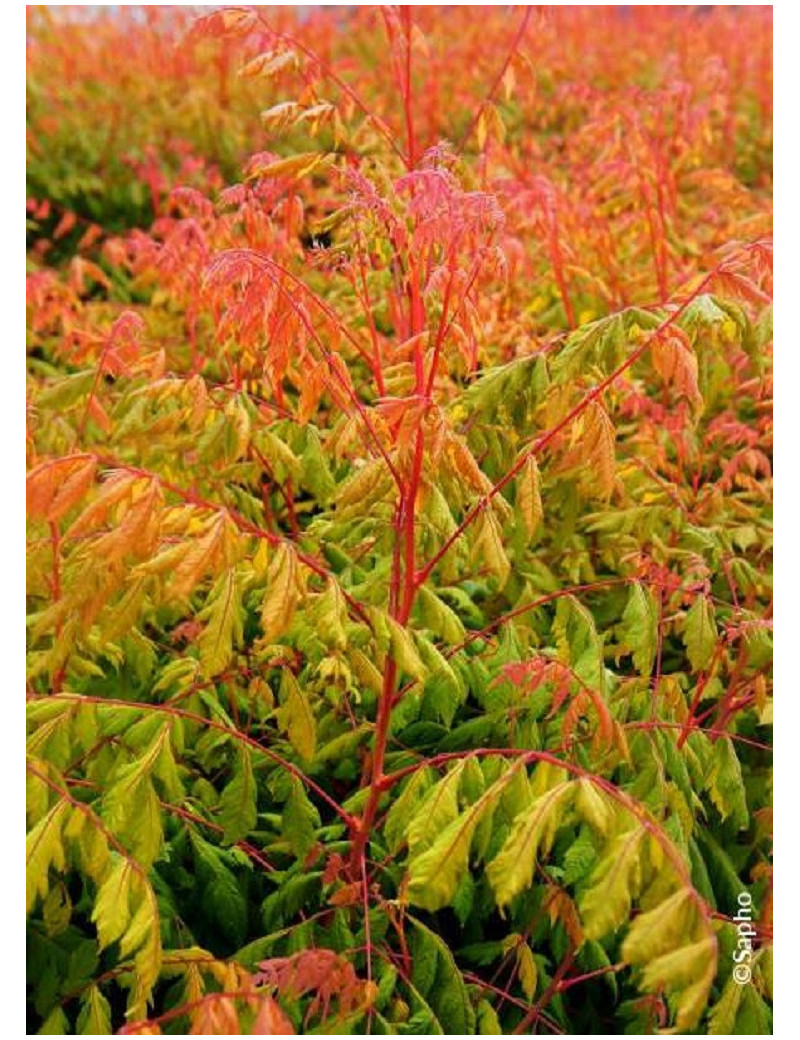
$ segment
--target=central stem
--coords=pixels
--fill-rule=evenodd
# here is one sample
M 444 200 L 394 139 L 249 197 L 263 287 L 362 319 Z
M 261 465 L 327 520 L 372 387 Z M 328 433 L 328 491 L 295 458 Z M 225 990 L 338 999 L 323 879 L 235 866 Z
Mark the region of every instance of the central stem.
M 396 622 L 405 627 L 410 616 L 419 582 L 416 570 L 415 535 L 416 525 L 416 504 L 422 477 L 424 454 L 424 432 L 421 424 L 416 432 L 409 473 L 403 484 L 394 520 L 396 547 L 393 555 L 389 595 L 389 612 Z M 398 677 L 398 665 L 390 650 L 387 659 L 376 719 L 375 738 L 368 796 L 363 813 L 353 833 L 350 867 L 352 876 L 357 877 L 357 871 L 361 869 L 366 848 L 376 817 L 382 792 L 383 771 Z M 411 336 L 416 338 L 413 350 L 416 396 L 425 393 L 424 351 L 420 334 L 425 327 L 425 311 L 421 295 L 416 266 L 412 261 L 409 265 L 409 323 Z
M 411 10 L 410 6 L 402 6 L 402 13 L 403 29 L 405 36 L 406 49 L 405 58 L 405 70 L 403 88 L 404 112 L 406 125 L 407 155 L 406 165 L 409 170 L 413 169 L 416 161 L 416 146 L 413 121 L 412 102 L 411 55 L 412 42 L 411 35 L 412 31 Z

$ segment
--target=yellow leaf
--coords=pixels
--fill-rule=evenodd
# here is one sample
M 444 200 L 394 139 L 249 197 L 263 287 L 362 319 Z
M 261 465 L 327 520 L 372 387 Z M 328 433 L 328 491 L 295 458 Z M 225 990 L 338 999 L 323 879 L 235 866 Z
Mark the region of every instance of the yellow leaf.
M 261 620 L 264 643 L 271 643 L 284 634 L 291 624 L 295 609 L 302 593 L 302 589 L 299 578 L 296 554 L 288 543 L 283 542 L 277 549 L 267 572 L 265 593 L 261 613 Z
M 308 174 L 329 157 L 324 153 L 312 153 L 302 153 L 264 163 L 253 163 L 248 172 L 248 179 L 263 177 L 291 177 L 298 179 Z
M 524 467 L 519 477 L 518 490 L 518 505 L 524 519 L 526 532 L 529 539 L 533 537 L 543 517 L 543 511 L 540 487 L 540 475 L 537 462 L 534 456 L 531 452 L 526 458 Z
M 316 748 L 316 724 L 311 706 L 305 691 L 301 688 L 292 672 L 287 669 L 283 669 L 281 684 L 281 695 L 282 703 L 277 713 L 279 725 L 284 729 L 292 746 L 302 758 L 308 761 L 313 759 Z
M 225 577 L 218 582 L 210 598 L 211 602 L 198 617 L 208 616 L 208 622 L 197 641 L 203 678 L 210 678 L 222 672 L 228 665 L 233 654 L 234 642 L 242 638 L 242 626 L 239 611 L 239 594 L 234 570 L 230 569 Z
M 589 779 L 581 777 L 578 781 L 578 790 L 575 805 L 580 816 L 595 830 L 602 835 L 609 834 L 614 818 L 614 813 L 605 795 Z
M 117 857 L 113 867 L 97 893 L 91 919 L 96 924 L 100 949 L 106 948 L 122 936 L 128 926 L 130 918 L 129 898 L 131 886 L 132 866 L 128 860 Z
M 523 942 L 517 946 L 516 955 L 520 983 L 527 999 L 532 1000 L 536 993 L 538 974 L 537 966 L 531 950 L 527 943 Z
M 28 834 L 26 840 L 26 883 L 27 913 L 32 909 L 38 895 L 45 896 L 49 886 L 48 873 L 50 869 L 63 870 L 65 866 L 65 858 L 62 840 L 62 829 L 69 807 L 66 801 L 61 800 L 44 816 Z
M 487 508 L 481 510 L 476 525 L 476 530 L 471 552 L 471 558 L 475 563 L 488 567 L 489 571 L 497 577 L 500 589 L 504 587 L 510 574 L 511 567 L 503 543 L 500 525 L 493 511 Z
M 262 76 L 267 77 L 289 68 L 296 68 L 298 63 L 297 55 L 291 50 L 279 52 L 264 52 L 246 63 L 239 71 L 239 75 L 246 78 L 250 78 Z
M 566 811 L 576 788 L 574 782 L 567 780 L 552 788 L 539 797 L 530 808 L 526 808 L 516 815 L 509 834 L 498 855 L 487 866 L 487 876 L 499 907 L 505 906 L 518 894 L 531 886 L 538 852 L 547 853 L 551 847 L 559 826 L 566 822 Z

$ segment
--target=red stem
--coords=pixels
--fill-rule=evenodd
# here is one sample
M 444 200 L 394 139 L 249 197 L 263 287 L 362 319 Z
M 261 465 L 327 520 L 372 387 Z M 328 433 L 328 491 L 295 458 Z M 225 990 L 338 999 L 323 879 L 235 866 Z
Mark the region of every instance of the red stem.
M 407 4 L 401 8 L 405 40 L 405 70 L 403 86 L 403 98 L 406 129 L 407 150 L 406 165 L 409 170 L 414 168 L 416 160 L 416 145 L 413 118 L 411 66 L 411 34 L 412 30 L 411 9 Z

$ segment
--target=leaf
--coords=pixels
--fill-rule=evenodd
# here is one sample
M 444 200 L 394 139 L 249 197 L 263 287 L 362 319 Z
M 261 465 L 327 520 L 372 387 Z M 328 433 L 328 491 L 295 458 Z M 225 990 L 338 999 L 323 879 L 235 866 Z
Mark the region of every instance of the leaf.
M 635 666 L 643 677 L 650 677 L 657 652 L 658 638 L 658 611 L 651 591 L 643 585 L 636 583 L 631 586 L 628 599 L 619 628 L 621 638 L 625 645 L 631 649 Z
M 482 1000 L 478 1005 L 477 1010 L 477 1030 L 476 1035 L 503 1035 L 503 1030 L 496 1012 L 490 1003 L 486 1000 Z
M 248 61 L 239 71 L 239 75 L 246 78 L 271 76 L 286 69 L 295 69 L 298 64 L 298 58 L 294 51 L 286 50 L 277 52 L 272 51 L 263 53 Z
M 430 771 L 424 768 L 414 773 L 387 812 L 384 828 L 384 835 L 389 851 L 393 853 L 407 840 L 407 834 L 425 795 L 431 786 Z M 424 817 L 421 821 L 422 825 L 416 836 L 417 842 L 424 840 Z
M 516 955 L 519 979 L 524 993 L 528 1000 L 533 1000 L 537 989 L 538 969 L 532 951 L 526 942 L 521 942 L 516 948 Z
M 538 853 L 547 854 L 551 847 L 559 827 L 566 822 L 564 811 L 576 792 L 573 781 L 564 781 L 547 791 L 534 801 L 531 807 L 525 809 L 515 817 L 509 835 L 498 854 L 488 865 L 486 873 L 498 906 L 502 908 L 508 905 L 514 897 L 531 885 Z
M 543 509 L 541 495 L 541 480 L 537 462 L 533 453 L 529 452 L 526 457 L 524 466 L 518 478 L 517 505 L 522 514 L 524 520 L 526 533 L 529 540 L 533 538 L 543 518 Z
M 295 1031 L 291 1022 L 275 1000 L 268 995 L 260 996 L 259 1009 L 251 1028 L 251 1035 L 295 1035 Z
M 110 1035 L 112 1030 L 110 1005 L 96 985 L 91 985 L 81 998 L 81 1007 L 76 1024 L 76 1032 L 81 1035 Z
M 209 605 L 198 615 L 198 619 L 207 618 L 207 623 L 197 641 L 203 678 L 209 679 L 225 670 L 231 660 L 234 642 L 240 641 L 242 637 L 242 627 L 240 615 L 239 590 L 234 569 L 229 569 L 226 575 L 218 582 L 209 598 Z
M 575 800 L 575 807 L 580 817 L 602 836 L 609 834 L 612 828 L 615 816 L 613 809 L 605 793 L 601 790 L 589 778 L 581 777 L 577 782 L 577 794 Z
M 244 888 L 230 868 L 227 853 L 202 839 L 196 832 L 192 831 L 190 836 L 198 885 L 203 903 L 209 916 L 216 921 L 220 930 L 232 943 L 239 944 L 246 934 L 248 907 Z
M 46 518 L 50 522 L 56 522 L 83 500 L 89 489 L 94 485 L 97 467 L 96 460 L 92 458 L 84 462 L 73 472 L 59 484 L 52 502 L 48 509 Z
M 452 608 L 447 605 L 435 592 L 426 586 L 422 586 L 418 591 L 417 606 L 424 625 L 435 635 L 448 644 L 458 644 L 464 639 L 465 629 L 464 624 Z
M 335 494 L 336 486 L 334 479 L 331 473 L 326 455 L 323 453 L 319 435 L 315 427 L 309 426 L 306 430 L 306 443 L 302 456 L 301 482 L 308 488 L 322 506 L 329 503 Z
M 678 994 L 676 1001 L 677 1014 L 674 1027 L 670 1031 L 679 1034 L 684 1034 L 697 1024 L 706 1006 L 708 995 L 716 973 L 717 947 L 715 935 L 708 935 L 693 943 L 664 954 L 646 965 L 642 973 L 642 987 L 650 992 L 665 989 L 669 992 Z
M 68 1035 L 70 1031 L 70 1022 L 62 1008 L 58 1003 L 47 1016 L 39 1030 L 37 1035 Z M 109 1025 L 108 1034 L 110 1034 L 111 1030 Z
M 166 723 L 161 726 L 157 736 L 150 746 L 140 758 L 118 770 L 113 783 L 103 796 L 102 815 L 108 828 L 122 840 L 133 857 L 143 865 L 148 866 L 153 863 L 160 853 L 163 839 L 163 817 L 160 803 L 151 780 L 151 775 L 162 754 L 165 743 L 169 742 L 170 724 Z
M 491 811 L 521 766 L 515 763 L 491 786 L 481 798 L 453 820 L 440 831 L 426 850 L 411 859 L 409 865 L 408 897 L 410 902 L 430 911 L 438 910 L 451 902 L 460 881 L 468 868 L 471 841 L 477 827 L 486 813 Z
M 643 827 L 638 826 L 619 835 L 608 845 L 591 876 L 589 886 L 579 898 L 579 907 L 587 939 L 599 939 L 621 927 L 629 918 L 633 900 L 639 895 L 643 882 L 643 847 L 647 834 Z
M 347 604 L 339 584 L 335 580 L 329 579 L 325 592 L 316 598 L 314 606 L 314 617 L 316 621 L 316 634 L 329 648 L 341 650 L 345 649 L 347 645 L 347 637 L 345 629 L 348 619 Z
M 316 748 L 316 723 L 307 695 L 288 668 L 283 668 L 280 691 L 282 703 L 276 714 L 279 725 L 285 731 L 292 746 L 302 758 L 309 762 L 313 758 Z
M 652 960 L 681 945 L 685 935 L 690 933 L 695 922 L 696 914 L 693 890 L 683 886 L 666 900 L 657 904 L 654 908 L 637 916 L 630 925 L 621 949 L 622 956 L 629 963 L 639 963 Z
M 412 633 L 389 614 L 377 608 L 371 608 L 369 612 L 370 619 L 376 632 L 376 642 L 381 629 L 388 633 L 388 645 L 401 673 L 406 674 L 419 681 L 424 681 L 427 671 L 414 644 Z
M 696 412 L 702 411 L 703 401 L 698 385 L 698 364 L 689 339 L 685 332 L 675 325 L 671 325 L 668 329 L 654 335 L 651 342 L 651 354 L 654 368 L 667 385 L 673 385 L 679 394 L 687 398 L 691 403 Z
M 26 505 L 28 517 L 33 520 L 57 521 L 80 501 L 94 482 L 96 470 L 96 459 L 81 455 L 46 460 L 28 472 L 26 480 Z
M 498 580 L 499 587 L 504 588 L 510 574 L 511 566 L 504 548 L 501 528 L 498 520 L 493 511 L 487 507 L 480 511 L 475 527 L 474 538 L 471 551 L 471 559 L 480 566 L 485 566 Z
M 412 957 L 412 983 L 429 1004 L 446 1034 L 473 1035 L 475 1031 L 475 1016 L 467 988 L 451 952 L 439 936 L 412 915 L 407 915 L 406 919 L 413 926 L 410 941 Z
M 298 180 L 307 175 L 328 159 L 328 155 L 324 153 L 314 152 L 298 153 L 284 158 L 270 159 L 266 161 L 251 162 L 248 168 L 248 179 L 267 177 L 271 178 L 288 177 Z
M 709 1017 L 708 1035 L 772 1035 L 772 1019 L 769 1008 L 752 984 L 741 985 L 730 979 L 724 988 L 720 999 L 711 1010 Z
M 116 855 L 111 870 L 98 891 L 90 919 L 96 924 L 100 948 L 104 949 L 123 936 L 130 920 L 129 898 L 132 880 L 132 866 L 128 861 Z
M 424 702 L 426 706 L 433 707 L 437 714 L 448 727 L 451 725 L 456 712 L 465 699 L 466 690 L 459 676 L 450 663 L 426 637 L 420 634 L 417 638 L 417 644 L 423 664 L 427 671 Z
M 597 861 L 598 855 L 592 831 L 588 827 L 583 827 L 574 843 L 569 846 L 563 858 L 563 884 L 570 885 L 583 880 L 587 877 Z
M 571 595 L 559 598 L 552 629 L 557 643 L 559 659 L 570 666 L 577 676 L 591 688 L 601 693 L 605 692 L 605 674 L 603 644 L 597 632 L 594 620 L 590 612 Z
M 49 888 L 48 874 L 51 868 L 60 871 L 64 869 L 66 864 L 65 855 L 62 839 L 62 829 L 69 812 L 69 804 L 62 799 L 31 829 L 26 838 L 26 900 L 27 912 L 30 913 L 38 896 L 45 896 Z
M 302 594 L 302 587 L 299 580 L 297 558 L 293 548 L 283 541 L 276 550 L 266 575 L 266 587 L 261 610 L 261 621 L 264 643 L 272 643 L 285 633 L 290 625 L 298 602 Z
M 694 603 L 686 615 L 683 639 L 692 668 L 696 671 L 706 669 L 713 659 L 717 644 L 718 636 L 713 605 L 705 595 L 696 596 Z
M 249 748 L 243 747 L 238 750 L 234 775 L 223 791 L 220 800 L 218 821 L 223 828 L 223 844 L 232 844 L 245 837 L 255 828 L 257 819 L 256 789 Z
M 348 660 L 355 675 L 366 689 L 370 690 L 377 696 L 382 695 L 383 685 L 383 677 L 381 673 L 362 650 L 350 647 L 348 654 Z
M 411 855 L 417 855 L 429 848 L 447 825 L 453 821 L 459 813 L 458 793 L 465 764 L 462 760 L 445 777 L 427 791 L 408 820 L 405 831 L 405 836 Z M 407 809 L 412 798 L 418 798 L 420 786 L 412 783 L 406 787 L 404 808 Z M 392 825 L 396 827 L 399 822 L 396 812 Z
M 287 840 L 296 857 L 300 860 L 304 860 L 315 841 L 315 828 L 320 825 L 319 813 L 307 797 L 303 784 L 293 775 L 289 781 L 289 796 L 284 805 L 281 821 L 282 836 Z
M 749 824 L 750 820 L 741 766 L 731 739 L 725 736 L 717 739 L 714 743 L 707 788 L 714 804 L 718 809 L 723 820 L 730 817 L 737 830 L 745 829 Z

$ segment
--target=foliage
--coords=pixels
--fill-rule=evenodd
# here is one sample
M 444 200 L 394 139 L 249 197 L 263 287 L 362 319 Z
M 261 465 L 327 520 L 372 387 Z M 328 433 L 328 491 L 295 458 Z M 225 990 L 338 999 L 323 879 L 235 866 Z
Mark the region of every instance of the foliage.
M 744 1033 L 771 1032 L 771 383 L 770 14 L 768 9 L 564 8 L 519 10 L 386 7 L 310 14 L 255 8 L 69 18 L 30 12 L 28 454 L 28 883 L 29 1031 L 43 1033 Z M 751 894 L 756 934 L 749 987 L 731 982 L 739 893 Z

